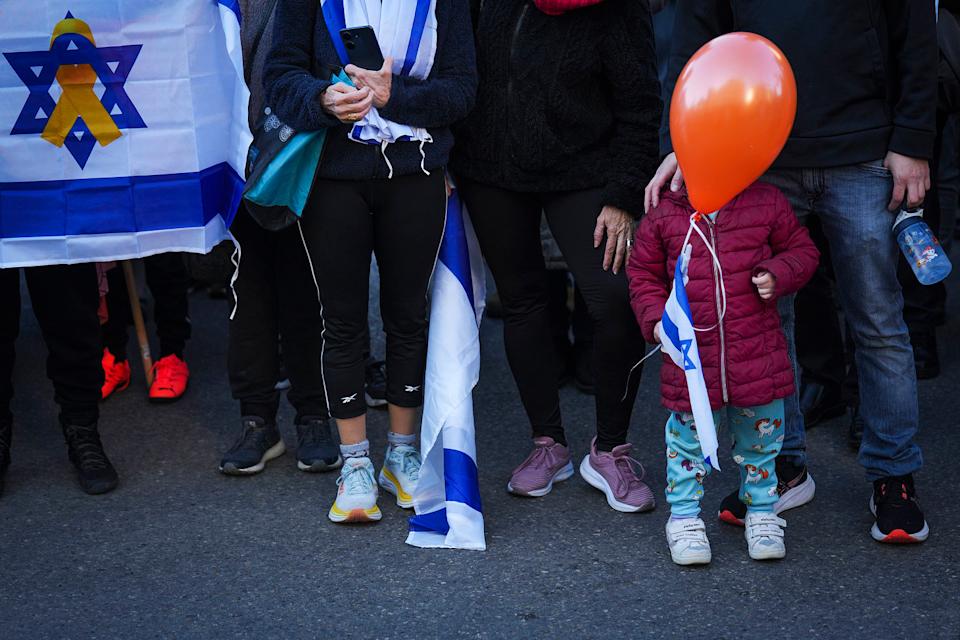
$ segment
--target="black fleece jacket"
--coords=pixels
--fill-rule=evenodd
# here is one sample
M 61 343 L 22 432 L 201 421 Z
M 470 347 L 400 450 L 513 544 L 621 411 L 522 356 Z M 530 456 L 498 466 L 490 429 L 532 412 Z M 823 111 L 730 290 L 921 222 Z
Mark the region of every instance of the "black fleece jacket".
M 378 145 L 361 144 L 348 139 L 349 126 L 343 124 L 321 109 L 321 95 L 330 85 L 331 72 L 341 65 L 317 0 L 279 0 L 274 21 L 273 46 L 265 65 L 266 100 L 283 122 L 298 130 L 313 130 L 330 127 L 318 175 L 323 178 L 352 180 L 387 178 L 389 170 Z M 450 126 L 468 113 L 473 104 L 476 87 L 476 70 L 468 0 L 443 0 L 437 3 L 438 39 L 437 52 L 430 76 L 426 80 L 394 75 L 390 100 L 378 113 L 397 123 L 428 129 L 434 141 L 425 145 L 425 169 L 432 171 L 446 166 L 453 141 Z M 422 171 L 419 142 L 396 142 L 386 151 L 397 177 Z
M 794 70 L 798 91 L 798 109 L 793 131 L 775 166 L 782 167 L 826 167 L 847 165 L 881 159 L 888 150 L 912 157 L 930 159 L 934 150 L 938 55 L 933 0 L 695 0 L 678 0 L 665 96 L 670 96 L 680 71 L 694 52 L 710 39 L 730 31 L 750 31 L 767 37 L 783 51 Z M 661 151 L 665 154 L 672 150 L 666 116 L 661 133 Z
M 604 204 L 616 206 L 638 216 L 643 210 L 643 189 L 655 169 L 658 158 L 657 134 L 661 110 L 651 18 L 646 0 L 611 0 L 555 17 L 540 12 L 530 0 L 486 0 L 480 9 L 476 27 L 478 66 L 480 78 L 476 107 L 464 124 L 456 129 L 457 142 L 451 162 L 454 172 L 476 181 L 522 192 L 545 192 L 604 187 Z

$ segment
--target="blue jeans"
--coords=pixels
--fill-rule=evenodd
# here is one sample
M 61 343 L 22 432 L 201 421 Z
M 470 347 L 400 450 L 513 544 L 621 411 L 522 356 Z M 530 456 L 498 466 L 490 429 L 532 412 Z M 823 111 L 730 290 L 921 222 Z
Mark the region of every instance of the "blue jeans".
M 903 297 L 897 277 L 898 246 L 891 229 L 895 215 L 886 209 L 892 189 L 891 173 L 878 161 L 857 165 L 820 169 L 776 169 L 768 172 L 762 180 L 780 187 L 802 222 L 809 215 L 818 215 L 831 250 L 840 302 L 856 347 L 856 364 L 860 382 L 860 414 L 864 422 L 864 432 L 859 457 L 869 480 L 915 472 L 922 466 L 921 450 L 915 442 L 919 418 L 915 365 L 908 330 L 903 318 Z M 785 400 L 785 438 L 781 454 L 805 462 L 804 424 L 795 395 Z M 796 362 L 794 342 L 794 312 L 791 299 L 782 300 L 780 311 L 792 361 Z

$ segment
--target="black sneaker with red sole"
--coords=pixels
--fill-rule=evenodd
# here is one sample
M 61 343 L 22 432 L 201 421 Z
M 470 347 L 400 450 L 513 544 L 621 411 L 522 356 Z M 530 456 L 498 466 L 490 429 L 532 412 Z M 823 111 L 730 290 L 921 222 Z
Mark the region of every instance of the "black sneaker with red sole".
M 777 491 L 779 497 L 774 506 L 774 513 L 778 515 L 785 511 L 802 506 L 813 500 L 816 486 L 805 465 L 799 466 L 794 464 L 785 458 L 778 457 L 775 462 L 778 481 Z M 724 497 L 719 510 L 718 517 L 723 522 L 736 526 L 743 526 L 747 511 L 747 506 L 739 499 L 739 489 Z
M 929 537 L 929 528 L 925 520 L 917 498 L 912 474 L 896 476 L 879 479 L 874 482 L 874 491 L 870 501 L 870 509 L 876 520 L 871 529 L 871 536 L 879 542 L 893 544 L 909 544 L 924 542 Z

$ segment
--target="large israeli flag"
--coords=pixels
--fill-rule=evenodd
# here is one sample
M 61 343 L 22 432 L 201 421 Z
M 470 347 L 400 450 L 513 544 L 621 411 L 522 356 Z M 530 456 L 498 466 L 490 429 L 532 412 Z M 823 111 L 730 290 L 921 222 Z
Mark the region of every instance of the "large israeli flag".
M 0 0 L 0 268 L 134 258 L 169 251 L 206 252 L 223 239 L 240 199 L 245 156 L 250 140 L 247 119 L 248 92 L 243 79 L 240 39 L 240 13 L 236 0 L 109 0 Z
M 414 498 L 416 515 L 410 518 L 410 531 L 406 542 L 416 547 L 485 550 L 484 524 L 480 500 L 472 398 L 472 392 L 479 378 L 480 364 L 479 328 L 485 297 L 484 271 L 476 239 L 457 193 L 454 189 L 448 199 L 447 221 L 433 279 L 424 405 L 421 433 L 422 466 Z
M 666 303 L 661 322 L 661 339 L 663 351 L 685 372 L 687 387 L 698 438 L 706 461 L 719 471 L 717 431 L 701 365 L 693 319 L 685 288 L 692 246 L 687 243 L 676 264 L 673 289 Z

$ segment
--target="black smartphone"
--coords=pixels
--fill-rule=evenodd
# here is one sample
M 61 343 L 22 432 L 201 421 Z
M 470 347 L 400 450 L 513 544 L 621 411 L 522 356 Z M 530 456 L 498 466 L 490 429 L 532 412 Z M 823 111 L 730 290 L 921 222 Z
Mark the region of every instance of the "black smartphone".
M 376 35 L 372 27 L 368 26 L 341 29 L 340 36 L 349 56 L 349 62 L 361 68 L 369 70 L 378 70 L 382 68 L 384 60 Z

